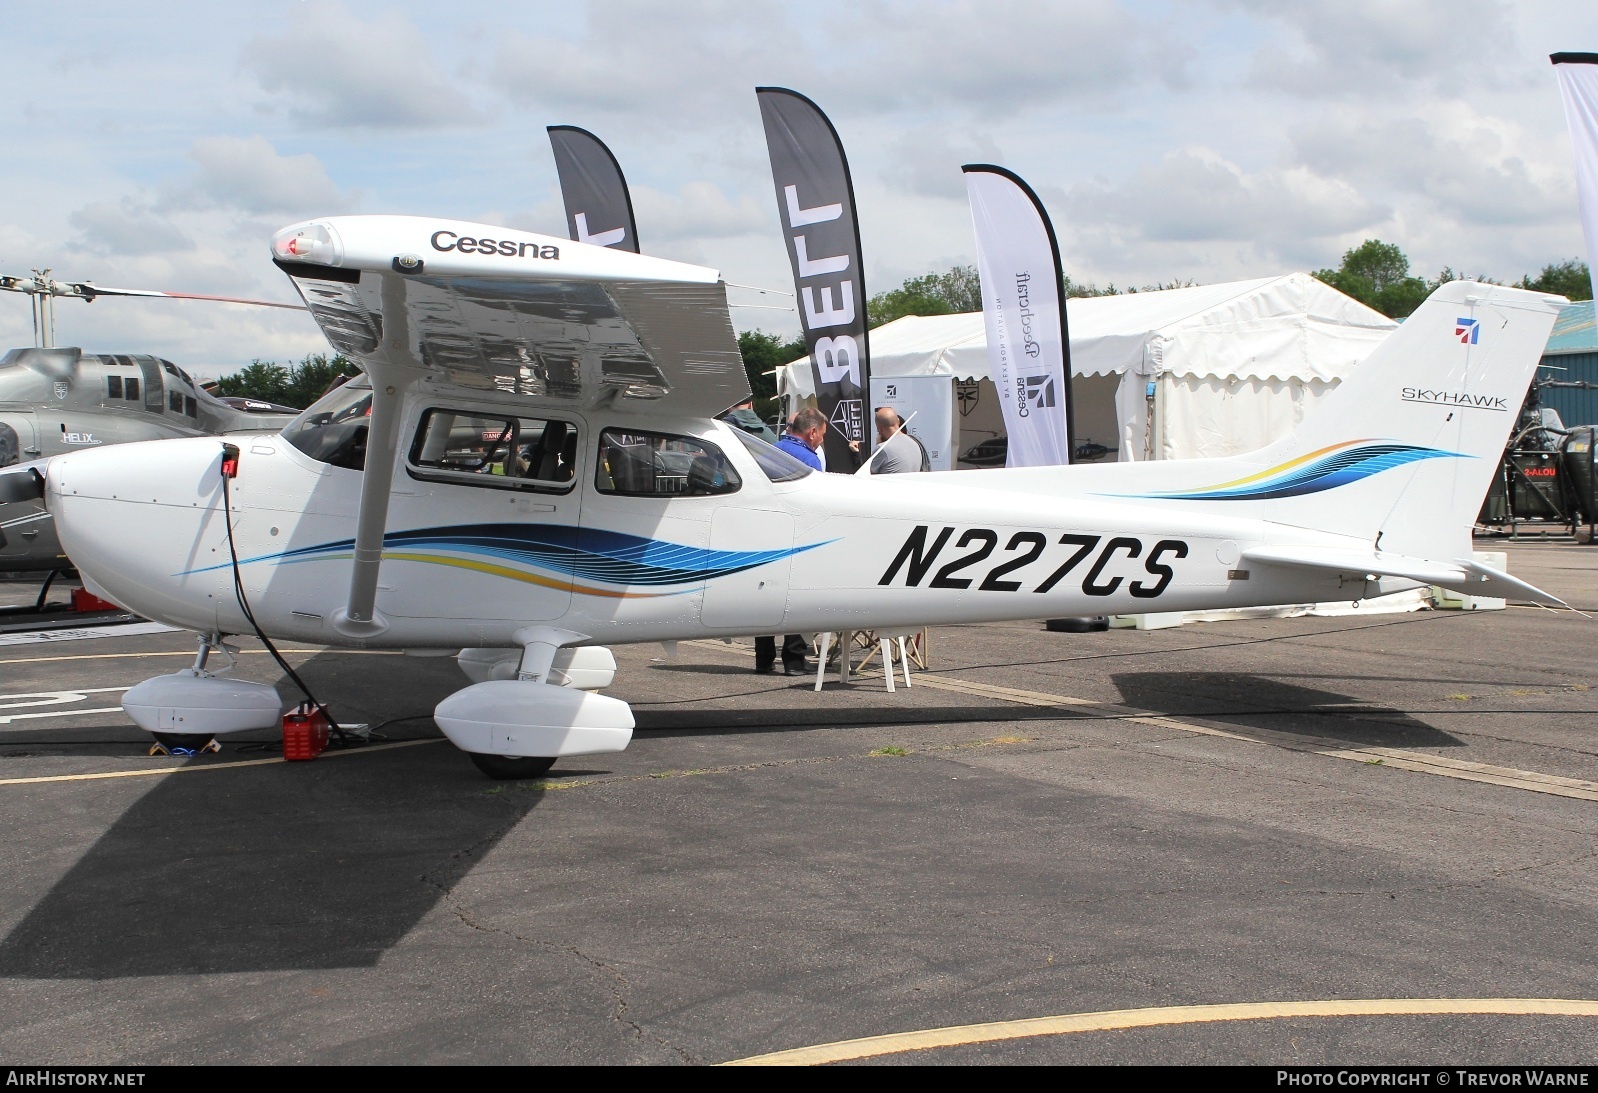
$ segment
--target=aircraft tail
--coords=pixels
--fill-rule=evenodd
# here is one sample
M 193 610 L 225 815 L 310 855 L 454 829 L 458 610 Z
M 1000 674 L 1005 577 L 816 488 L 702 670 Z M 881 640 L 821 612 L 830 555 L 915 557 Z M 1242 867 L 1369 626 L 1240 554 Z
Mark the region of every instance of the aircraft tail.
M 1265 519 L 1358 537 L 1382 552 L 1449 561 L 1471 558 L 1470 533 L 1564 299 L 1545 294 L 1467 281 L 1442 285 L 1285 439 L 1237 462 L 1264 468 L 1237 480 L 1154 495 L 1171 500 L 1243 502 Z

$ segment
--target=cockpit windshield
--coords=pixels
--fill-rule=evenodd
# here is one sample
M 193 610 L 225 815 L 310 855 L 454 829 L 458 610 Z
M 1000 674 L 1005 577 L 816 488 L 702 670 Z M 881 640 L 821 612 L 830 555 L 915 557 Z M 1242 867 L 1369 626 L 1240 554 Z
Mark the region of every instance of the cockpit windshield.
M 811 468 L 793 456 L 773 445 L 736 427 L 729 429 L 743 443 L 767 477 L 774 483 L 790 482 L 802 478 L 811 473 Z
M 363 377 L 354 379 L 323 396 L 286 426 L 281 435 L 293 446 L 317 461 L 352 470 L 363 471 L 372 401 L 371 381 Z

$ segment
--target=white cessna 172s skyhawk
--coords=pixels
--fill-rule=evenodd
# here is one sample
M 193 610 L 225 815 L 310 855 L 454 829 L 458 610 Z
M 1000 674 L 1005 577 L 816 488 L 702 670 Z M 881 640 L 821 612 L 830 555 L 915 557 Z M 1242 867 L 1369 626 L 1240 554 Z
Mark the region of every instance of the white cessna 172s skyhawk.
M 368 378 L 331 393 L 276 436 L 177 439 L 71 453 L 49 460 L 42 487 L 66 548 L 95 594 L 201 636 L 196 667 L 133 687 L 124 706 L 152 732 L 208 734 L 274 725 L 282 710 L 275 688 L 210 674 L 205 657 L 227 635 L 251 631 L 241 600 L 268 636 L 348 647 L 456 651 L 472 683 L 436 707 L 439 728 L 493 777 L 536 776 L 561 756 L 623 750 L 634 726 L 626 703 L 595 693 L 615 672 L 607 644 L 718 636 L 874 629 L 1090 614 L 1207 609 L 1369 597 L 1383 575 L 1479 594 L 1558 600 L 1471 557 L 1470 528 L 1563 299 L 1465 281 L 1443 285 L 1288 438 L 1249 455 L 1225 459 L 948 472 L 875 478 L 814 473 L 778 450 L 714 419 L 749 393 L 718 273 L 670 261 L 483 225 L 399 216 L 353 216 L 310 221 L 279 232 L 272 249 L 336 349 L 362 361 Z M 837 302 L 805 299 L 822 316 Z

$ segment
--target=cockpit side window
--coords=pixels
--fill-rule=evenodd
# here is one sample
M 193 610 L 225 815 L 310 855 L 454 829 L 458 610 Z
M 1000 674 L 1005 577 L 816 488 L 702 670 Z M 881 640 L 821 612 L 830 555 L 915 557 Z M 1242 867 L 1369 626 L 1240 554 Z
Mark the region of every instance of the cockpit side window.
M 476 411 L 430 408 L 424 412 L 408 455 L 407 470 L 413 477 L 495 488 L 566 492 L 574 485 L 579 433 L 576 424 L 556 419 L 531 418 Z
M 741 489 L 741 479 L 720 449 L 710 442 L 693 437 L 607 428 L 601 433 L 594 486 L 600 493 L 639 497 L 690 497 L 729 494 Z

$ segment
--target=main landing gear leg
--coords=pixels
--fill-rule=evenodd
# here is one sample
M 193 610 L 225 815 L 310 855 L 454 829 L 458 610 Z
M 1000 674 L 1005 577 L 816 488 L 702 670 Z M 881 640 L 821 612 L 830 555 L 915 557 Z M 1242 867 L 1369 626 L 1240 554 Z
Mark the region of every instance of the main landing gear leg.
M 629 708 L 624 702 L 568 686 L 549 683 L 558 650 L 585 640 L 585 635 L 546 626 L 519 629 L 514 638 L 523 648 L 516 679 L 488 679 L 449 696 L 435 709 L 435 721 L 450 740 L 471 756 L 473 762 L 482 772 L 495 779 L 522 779 L 542 776 L 560 756 L 622 751 L 630 740 L 634 722 Z M 569 679 L 575 663 L 559 678 Z

